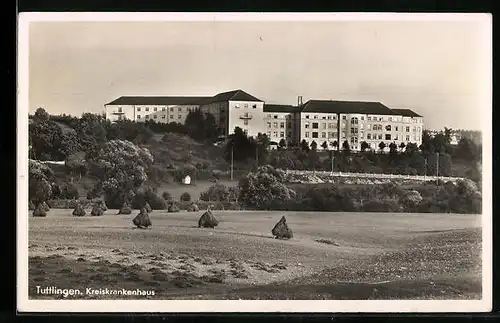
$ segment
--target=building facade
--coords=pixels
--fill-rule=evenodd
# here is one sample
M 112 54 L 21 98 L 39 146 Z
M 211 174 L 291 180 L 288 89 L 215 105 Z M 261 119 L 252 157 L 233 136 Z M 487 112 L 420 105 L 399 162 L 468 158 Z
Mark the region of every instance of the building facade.
M 422 116 L 408 109 L 391 109 L 379 102 L 318 100 L 309 100 L 303 104 L 300 96 L 296 106 L 275 104 L 269 104 L 241 90 L 235 90 L 217 94 L 211 97 L 121 97 L 105 105 L 106 117 L 112 121 L 126 119 L 142 122 L 149 120 L 166 123 L 184 123 L 189 112 L 199 108 L 201 112 L 212 114 L 216 121 L 220 135 L 227 136 L 234 132 L 235 127 L 239 127 L 249 136 L 255 137 L 260 133 L 267 135 L 271 142 L 277 144 L 284 140 L 287 145 L 298 144 L 304 140 L 310 146 L 314 140 L 318 149 L 339 150 L 347 143 L 352 151 L 361 151 L 363 141 L 367 143 L 368 149 L 379 150 L 382 142 L 385 147 L 382 151 L 388 151 L 391 142 L 400 147 L 413 143 L 420 147 L 424 124 Z

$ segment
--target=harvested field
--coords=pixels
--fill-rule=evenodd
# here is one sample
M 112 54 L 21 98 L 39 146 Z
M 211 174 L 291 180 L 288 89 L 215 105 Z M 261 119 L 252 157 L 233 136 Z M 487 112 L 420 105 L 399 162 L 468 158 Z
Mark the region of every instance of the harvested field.
M 481 299 L 481 220 L 479 215 L 291 212 L 212 211 L 220 223 L 215 229 L 197 228 L 197 221 L 202 212 L 167 213 L 163 211 L 153 211 L 150 216 L 153 226 L 148 229 L 135 229 L 131 220 L 137 213 L 136 209 L 131 215 L 116 215 L 117 210 L 107 210 L 102 217 L 73 217 L 70 210 L 51 210 L 45 218 L 29 218 L 29 297 L 35 299 L 59 299 L 65 296 L 37 293 L 37 286 L 79 289 L 83 293 L 66 297 L 81 299 L 368 299 Z M 138 296 L 85 294 L 86 288 L 99 288 L 155 291 L 154 295 Z M 292 240 L 272 239 L 271 229 L 283 214 L 295 234 Z

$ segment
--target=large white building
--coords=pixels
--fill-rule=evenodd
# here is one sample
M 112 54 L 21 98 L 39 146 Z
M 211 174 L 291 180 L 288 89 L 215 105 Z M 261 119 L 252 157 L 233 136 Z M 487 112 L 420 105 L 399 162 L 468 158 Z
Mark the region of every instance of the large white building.
M 259 133 L 267 134 L 270 140 L 277 143 L 283 140 L 288 144 L 297 144 L 304 141 L 310 145 L 314 140 L 320 150 L 326 142 L 327 149 L 342 149 L 343 143 L 347 142 L 352 151 L 361 151 L 361 143 L 366 142 L 372 150 L 378 150 L 381 142 L 385 143 L 386 151 L 391 143 L 402 144 L 414 143 L 420 146 L 424 124 L 422 116 L 408 109 L 391 109 L 379 102 L 312 100 L 302 103 L 302 96 L 298 101 L 297 106 L 274 104 L 269 104 L 241 90 L 218 93 L 212 97 L 203 96 L 189 97 L 147 97 L 127 96 L 121 97 L 105 105 L 106 117 L 112 121 L 123 119 L 135 120 L 139 122 L 149 120 L 165 123 L 184 123 L 189 112 L 198 109 L 214 116 L 221 135 L 226 136 L 231 134 L 237 126 L 250 136 L 255 136 Z

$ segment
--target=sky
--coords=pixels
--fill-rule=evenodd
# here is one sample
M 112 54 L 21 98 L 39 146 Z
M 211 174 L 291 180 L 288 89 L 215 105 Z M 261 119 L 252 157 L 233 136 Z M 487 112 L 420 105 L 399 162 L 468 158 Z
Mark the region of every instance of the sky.
M 424 116 L 425 129 L 438 129 L 445 128 L 480 130 L 483 126 L 484 114 L 491 113 L 490 93 L 491 89 L 491 42 L 487 35 L 490 27 L 477 20 L 401 21 L 312 21 L 220 21 L 64 22 L 31 22 L 29 28 L 29 110 L 32 114 L 38 107 L 42 107 L 52 114 L 64 113 L 78 116 L 85 112 L 100 113 L 104 111 L 104 105 L 121 96 L 144 95 L 172 96 L 195 95 L 210 95 L 236 89 L 241 89 L 268 103 L 297 104 L 297 96 L 302 96 L 304 102 L 310 99 L 370 101 L 380 102 L 391 108 L 408 108 Z

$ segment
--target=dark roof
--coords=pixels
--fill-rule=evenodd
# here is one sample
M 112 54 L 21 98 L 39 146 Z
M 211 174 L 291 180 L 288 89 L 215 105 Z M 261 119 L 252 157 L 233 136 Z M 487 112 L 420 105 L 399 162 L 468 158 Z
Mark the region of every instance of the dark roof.
M 301 111 L 297 107 L 290 105 L 270 104 L 264 104 L 263 110 L 264 112 L 289 113 L 297 112 Z
M 303 104 L 301 112 L 310 112 L 329 113 L 368 114 L 392 115 L 396 114 L 391 109 L 379 102 L 357 101 L 344 101 L 322 100 L 310 100 Z
M 220 93 L 215 95 L 215 96 L 204 99 L 202 103 L 206 104 L 218 102 L 237 101 L 246 101 L 263 102 L 263 101 L 249 94 L 242 90 L 238 89 L 239 90 L 235 90 L 227 92 Z
M 392 109 L 396 114 L 404 116 L 415 117 L 422 117 L 422 116 L 409 109 Z
M 123 96 L 105 105 L 196 105 L 200 103 L 200 101 L 210 97 L 196 96 Z

